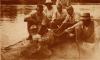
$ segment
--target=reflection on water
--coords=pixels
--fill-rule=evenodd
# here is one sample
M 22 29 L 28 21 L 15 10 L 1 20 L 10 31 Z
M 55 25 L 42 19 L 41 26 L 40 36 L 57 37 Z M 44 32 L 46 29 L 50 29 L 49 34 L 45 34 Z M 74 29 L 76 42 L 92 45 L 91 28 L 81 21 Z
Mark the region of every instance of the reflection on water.
M 26 31 L 27 27 L 25 22 L 23 22 L 24 15 L 20 15 L 22 14 L 18 15 L 15 21 L 0 21 L 1 25 L 0 23 L 0 29 L 1 39 L 0 39 L 2 43 L 2 47 L 6 47 L 6 46 L 14 44 L 19 41 L 26 37 L 27 35 L 27 29 Z

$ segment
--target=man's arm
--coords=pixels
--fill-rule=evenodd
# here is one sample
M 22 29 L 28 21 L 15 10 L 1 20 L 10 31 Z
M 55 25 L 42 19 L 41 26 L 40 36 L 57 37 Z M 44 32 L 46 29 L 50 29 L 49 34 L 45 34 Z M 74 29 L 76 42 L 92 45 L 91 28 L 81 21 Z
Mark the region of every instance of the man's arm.
M 78 27 L 84 23 L 81 21 L 80 21 L 78 22 L 72 26 L 66 29 L 65 28 L 65 32 L 68 32 L 73 30 L 73 29 Z
M 43 17 L 43 21 L 42 19 L 40 30 L 39 28 L 38 32 L 40 35 L 46 34 L 44 33 L 47 32 L 47 28 L 49 23 L 49 21 L 45 15 L 44 13 Z
M 29 14 L 25 16 L 24 21 L 25 22 L 32 20 L 32 15 L 33 15 L 37 12 L 35 10 L 29 13 Z
M 37 23 L 36 18 L 36 13 L 32 14 L 31 15 L 31 16 L 25 18 L 24 21 L 26 22 L 30 22 L 36 24 Z

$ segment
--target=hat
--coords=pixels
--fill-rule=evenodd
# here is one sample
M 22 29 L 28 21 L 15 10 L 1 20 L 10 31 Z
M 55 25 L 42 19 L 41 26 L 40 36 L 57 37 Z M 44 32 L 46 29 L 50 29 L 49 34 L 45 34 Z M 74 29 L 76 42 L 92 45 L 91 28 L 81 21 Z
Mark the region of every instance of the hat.
M 80 17 L 80 20 L 87 20 L 91 18 L 90 13 L 82 13 Z
M 52 5 L 54 3 L 50 0 L 46 0 L 45 5 L 49 4 Z

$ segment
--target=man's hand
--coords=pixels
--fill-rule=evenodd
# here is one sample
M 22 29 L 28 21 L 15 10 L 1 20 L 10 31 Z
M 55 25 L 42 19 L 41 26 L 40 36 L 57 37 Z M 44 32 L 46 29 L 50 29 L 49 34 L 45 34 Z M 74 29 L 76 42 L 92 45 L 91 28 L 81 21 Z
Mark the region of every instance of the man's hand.
M 51 20 L 50 23 L 54 23 L 55 19 L 53 20 Z
M 69 29 L 65 29 L 65 32 L 67 32 L 71 38 L 72 37 L 76 35 L 70 32 L 72 32 L 72 28 L 67 28 Z
M 65 28 L 65 32 L 70 33 L 72 30 L 72 28 L 70 27 L 66 29 Z
M 72 33 L 69 33 L 70 38 L 71 37 L 74 37 L 76 35 Z
M 32 39 L 35 40 L 40 40 L 41 39 L 41 35 L 40 34 L 36 34 L 32 36 Z

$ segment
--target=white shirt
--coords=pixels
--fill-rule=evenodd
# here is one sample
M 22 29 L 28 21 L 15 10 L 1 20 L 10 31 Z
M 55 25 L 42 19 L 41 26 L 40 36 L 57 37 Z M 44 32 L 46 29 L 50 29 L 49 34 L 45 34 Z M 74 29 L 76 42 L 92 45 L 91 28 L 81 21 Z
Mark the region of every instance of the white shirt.
M 53 8 L 53 6 L 51 10 L 46 9 L 48 8 L 47 7 L 44 9 L 44 13 L 50 21 L 51 19 L 52 21 L 53 16 L 55 13 L 56 9 Z
M 63 8 L 61 13 L 60 14 L 57 10 L 53 16 L 53 19 L 52 20 L 56 19 L 65 18 L 68 14 L 66 10 L 64 9 Z

